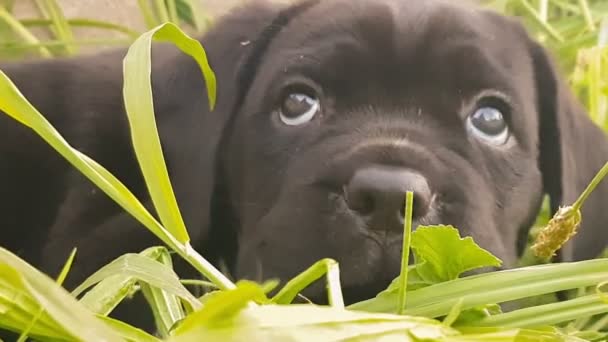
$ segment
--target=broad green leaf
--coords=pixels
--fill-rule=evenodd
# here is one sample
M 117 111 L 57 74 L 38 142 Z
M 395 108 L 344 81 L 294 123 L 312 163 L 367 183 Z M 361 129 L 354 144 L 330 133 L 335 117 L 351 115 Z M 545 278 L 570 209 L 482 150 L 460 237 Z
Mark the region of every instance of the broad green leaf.
M 478 246 L 471 237 L 461 238 L 458 230 L 450 226 L 427 226 L 417 228 L 412 235 L 411 247 L 414 254 L 417 275 L 428 283 L 436 283 L 443 282 L 455 279 L 462 273 L 479 268 L 493 266 L 497 267 L 501 265 L 501 260 L 497 258 L 487 251 Z
M 171 183 L 168 174 L 155 121 L 151 81 L 151 50 L 152 40 L 172 42 L 182 51 L 195 59 L 201 69 L 206 85 L 210 107 L 214 108 L 216 87 L 215 76 L 208 64 L 205 51 L 198 41 L 187 36 L 175 25 L 171 23 L 166 23 L 144 33 L 131 45 L 123 62 L 124 81 L 123 96 L 131 130 L 133 145 L 152 200 L 163 225 L 182 243 L 189 241 L 189 237 L 178 207 Z
M 43 274 L 7 250 L 0 247 L 0 264 L 4 268 L 4 272 L 0 273 L 4 279 L 9 279 L 13 285 L 19 286 L 22 292 L 27 293 L 64 331 L 75 339 L 87 341 L 122 341 L 119 335 L 98 319 L 67 292 L 47 276 Z M 37 331 L 32 327 L 32 333 Z M 37 312 L 35 308 L 32 312 Z
M 188 301 L 192 306 L 196 308 L 200 307 L 200 303 L 181 283 L 178 277 L 172 269 L 154 259 L 139 254 L 129 253 L 121 256 L 101 268 L 88 278 L 72 292 L 74 296 L 77 296 L 85 290 L 95 284 L 109 277 L 117 275 L 125 275 L 133 277 L 140 281 L 165 290 L 170 293 L 178 296 Z M 154 249 L 163 247 L 151 247 Z

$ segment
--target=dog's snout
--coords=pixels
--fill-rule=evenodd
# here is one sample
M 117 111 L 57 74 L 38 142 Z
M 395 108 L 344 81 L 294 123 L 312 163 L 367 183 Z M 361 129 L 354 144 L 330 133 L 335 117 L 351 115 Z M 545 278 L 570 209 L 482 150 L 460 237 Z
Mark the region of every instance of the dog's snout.
M 382 230 L 400 230 L 403 226 L 405 203 L 405 193 L 411 190 L 414 194 L 413 219 L 423 217 L 428 212 L 431 200 L 431 190 L 425 177 L 415 171 L 405 168 L 381 166 L 373 166 L 357 170 L 344 190 L 347 203 L 349 208 L 355 211 L 368 220 L 371 229 Z

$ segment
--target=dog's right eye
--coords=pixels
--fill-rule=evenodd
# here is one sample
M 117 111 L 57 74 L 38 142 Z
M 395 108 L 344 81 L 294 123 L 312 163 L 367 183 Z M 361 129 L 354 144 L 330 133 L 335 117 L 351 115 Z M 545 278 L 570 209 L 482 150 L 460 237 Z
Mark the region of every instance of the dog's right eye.
M 283 100 L 280 111 L 280 118 L 283 123 L 287 125 L 294 126 L 301 125 L 311 121 L 320 110 L 320 102 L 316 97 L 310 96 L 303 93 L 289 93 Z
M 488 106 L 477 108 L 467 119 L 467 127 L 469 132 L 477 137 L 477 138 L 495 145 L 502 145 L 509 139 L 509 131 L 508 126 L 502 113 L 499 109 Z

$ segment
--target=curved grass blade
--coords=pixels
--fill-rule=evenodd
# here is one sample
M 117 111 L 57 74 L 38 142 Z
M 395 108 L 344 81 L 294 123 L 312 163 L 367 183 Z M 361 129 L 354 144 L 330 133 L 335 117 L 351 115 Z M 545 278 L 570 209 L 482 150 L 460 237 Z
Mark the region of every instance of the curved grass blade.
M 548 326 L 574 320 L 578 318 L 596 315 L 597 314 L 608 313 L 608 304 L 604 303 L 598 294 L 585 296 L 561 302 L 547 304 L 516 310 L 509 312 L 486 317 L 477 322 L 468 322 L 467 325 L 482 326 L 489 326 L 509 328 L 526 328 L 538 326 Z
M 271 303 L 282 304 L 288 304 L 292 302 L 299 293 L 311 284 L 327 274 L 328 288 L 328 295 L 332 306 L 344 307 L 341 289 L 339 281 L 339 276 L 338 265 L 336 261 L 332 259 L 322 259 L 304 271 L 287 282 L 285 286 L 271 299 Z
M 189 237 L 179 210 L 167 170 L 155 121 L 151 85 L 151 51 L 152 39 L 174 43 L 180 50 L 194 58 L 200 67 L 206 83 L 210 106 L 214 108 L 216 87 L 215 76 L 208 64 L 205 51 L 199 42 L 187 36 L 175 25 L 171 23 L 165 23 L 141 35 L 131 46 L 123 61 L 124 83 L 123 91 L 125 106 L 129 121 L 134 148 L 152 200 L 163 225 L 182 243 L 189 241 Z
M 75 297 L 91 286 L 109 277 L 120 274 L 130 276 L 135 278 L 139 281 L 144 282 L 158 288 L 163 289 L 168 292 L 182 298 L 195 308 L 199 308 L 201 306 L 199 301 L 181 284 L 178 277 L 171 268 L 149 257 L 138 254 L 129 253 L 121 256 L 110 263 L 101 268 L 87 279 L 72 292 Z
M 421 315 L 427 317 L 437 317 L 448 314 L 454 305 L 461 299 L 463 310 L 490 303 L 500 303 L 543 294 L 589 286 L 594 286 L 608 278 L 608 259 L 597 259 L 577 262 L 557 264 L 549 264 L 487 273 L 461 278 L 451 281 L 436 284 L 408 292 L 405 314 L 412 315 Z M 397 312 L 397 292 L 385 292 L 372 299 L 350 305 L 347 309 L 392 313 Z
M 40 10 L 49 16 L 52 23 L 51 28 L 59 40 L 64 43 L 63 48 L 70 55 L 78 53 L 77 45 L 70 44 L 74 41 L 74 37 L 71 28 L 60 7 L 56 0 L 37 0 L 35 2 Z
M 26 42 L 32 44 L 36 44 L 41 43 L 36 36 L 31 33 L 22 23 L 11 15 L 7 10 L 0 6 L 0 20 L 4 21 L 11 29 L 14 32 Z M 39 55 L 44 58 L 49 58 L 53 56 L 51 52 L 47 48 L 40 46 L 38 49 Z
M 56 282 L 58 285 L 62 285 L 73 263 L 77 249 L 73 249 L 58 276 Z M 28 335 L 33 327 L 40 318 L 44 312 L 44 308 L 39 308 L 38 311 L 28 326 L 21 333 L 17 341 L 18 342 L 26 342 Z
M 186 316 L 184 308 L 178 296 L 162 288 L 153 286 L 144 282 L 140 282 L 141 291 L 151 307 L 159 334 L 163 337 L 169 336 L 169 332 L 176 322 L 180 321 Z M 171 269 L 173 268 L 171 258 L 168 251 L 163 248 L 156 259 L 159 263 Z M 200 302 L 195 301 L 196 309 L 201 307 Z
M 161 342 L 161 340 L 154 336 L 149 334 L 142 330 L 127 324 L 121 321 L 108 317 L 102 316 L 98 316 L 100 320 L 104 321 L 104 323 L 111 327 L 115 332 L 128 341 L 137 342 Z
M 15 285 L 19 285 L 23 291 L 31 296 L 58 325 L 74 339 L 88 341 L 106 341 L 110 342 L 123 340 L 116 333 L 97 318 L 51 279 L 7 250 L 0 247 L 0 265 L 4 265 L 5 271 L 12 270 L 12 272 L 2 272 L 3 277 L 10 277 Z
M 67 19 L 67 23 L 71 26 L 75 27 L 79 27 L 96 28 L 110 30 L 122 33 L 134 39 L 136 39 L 140 34 L 140 33 L 128 27 L 110 22 L 103 21 L 85 18 L 70 18 L 72 19 Z M 48 26 L 52 24 L 52 21 L 48 19 L 37 19 L 21 19 L 20 22 L 26 27 Z

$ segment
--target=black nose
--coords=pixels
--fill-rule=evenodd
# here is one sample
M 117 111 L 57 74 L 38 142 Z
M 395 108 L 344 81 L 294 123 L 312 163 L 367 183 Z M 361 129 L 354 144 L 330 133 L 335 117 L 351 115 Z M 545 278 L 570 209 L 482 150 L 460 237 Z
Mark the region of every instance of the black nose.
M 413 218 L 423 217 L 428 212 L 432 193 L 425 177 L 418 173 L 409 169 L 403 168 L 383 166 L 373 166 L 357 170 L 344 190 L 346 200 L 350 209 L 355 211 L 368 220 L 370 228 L 380 230 L 399 230 L 403 229 L 405 202 L 405 195 L 407 191 L 412 191 L 414 195 Z

